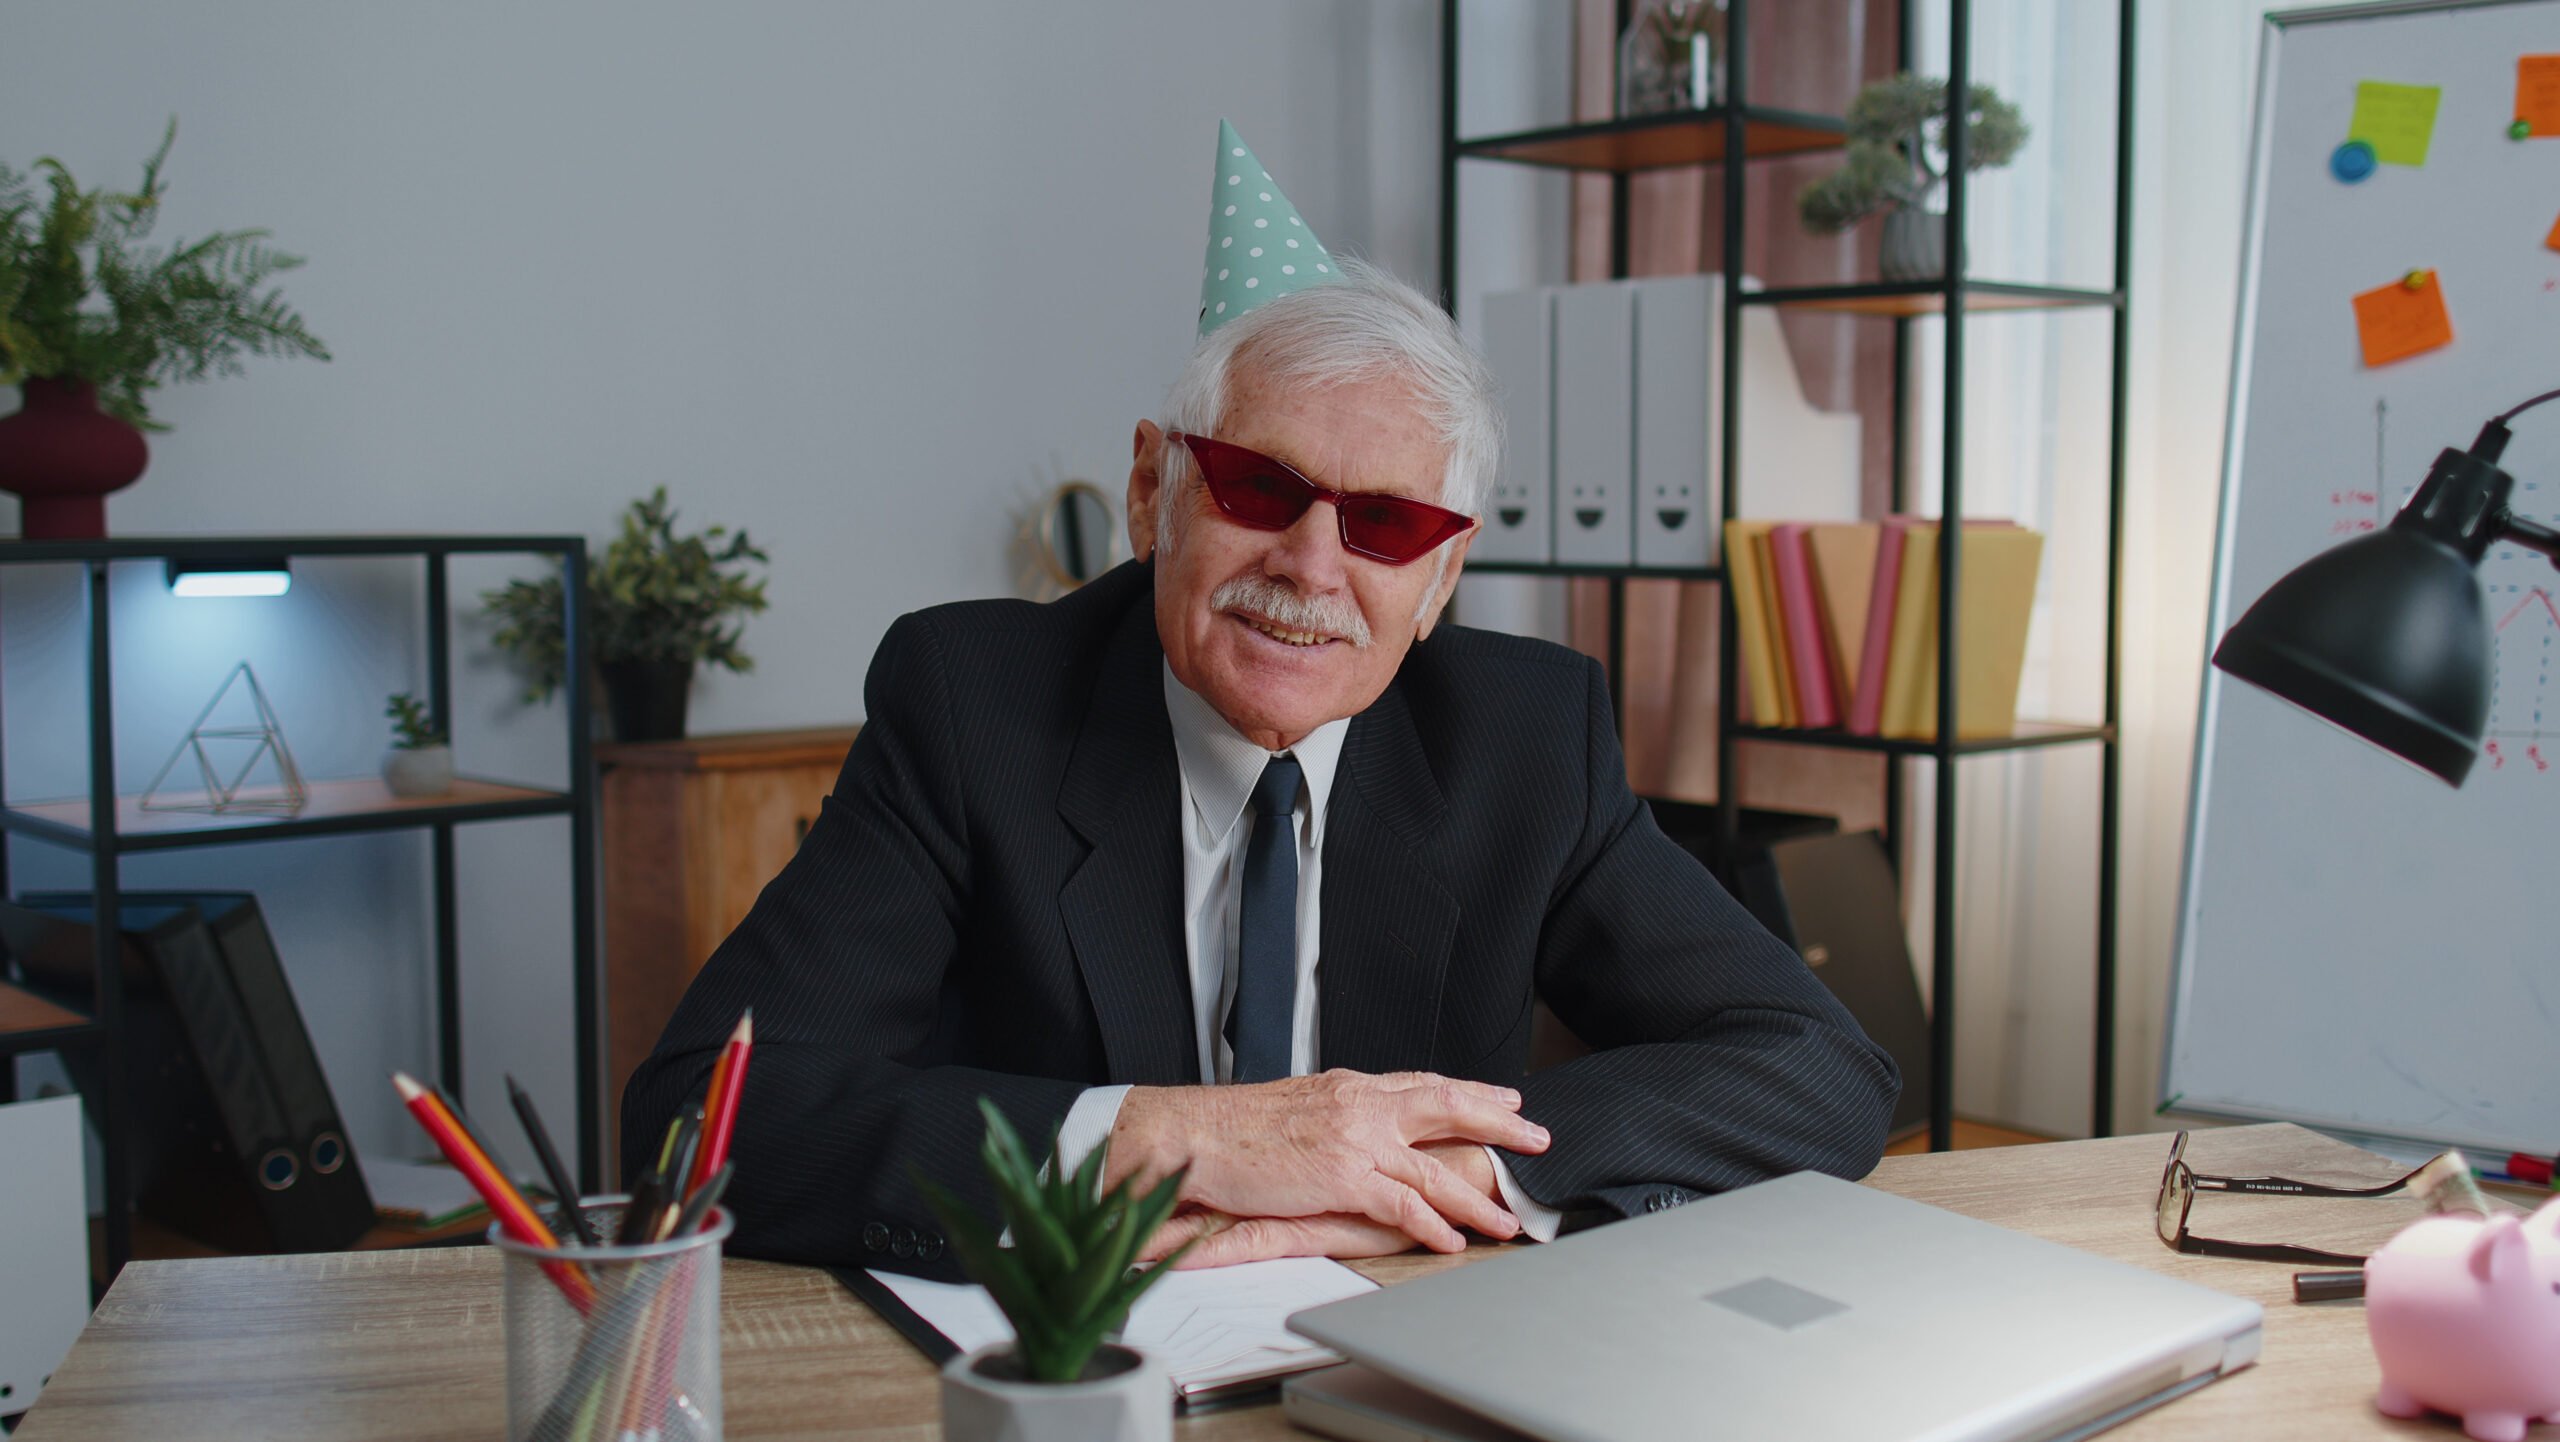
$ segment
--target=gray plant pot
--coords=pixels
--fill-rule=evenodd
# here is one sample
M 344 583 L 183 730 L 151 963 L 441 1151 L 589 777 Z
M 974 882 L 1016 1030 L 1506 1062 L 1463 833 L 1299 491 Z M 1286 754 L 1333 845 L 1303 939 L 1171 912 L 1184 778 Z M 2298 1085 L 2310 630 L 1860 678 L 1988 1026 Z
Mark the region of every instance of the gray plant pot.
M 1946 217 L 1943 213 L 1923 210 L 1895 209 L 1884 217 L 1879 263 L 1881 277 L 1888 281 L 1936 280 L 1945 275 L 1947 266 Z
M 1173 1403 L 1170 1384 L 1160 1365 L 1130 1348 L 1108 1343 L 1097 1352 L 1088 1372 L 1106 1373 L 1087 1381 L 1059 1384 L 1022 1381 L 1012 1366 L 1012 1348 L 1008 1342 L 956 1356 L 942 1368 L 941 1392 L 944 1442 L 1092 1442 L 1098 1438 L 1123 1442 L 1172 1442 Z
M 445 744 L 418 748 L 393 748 L 385 754 L 381 774 L 391 794 L 401 797 L 431 797 L 445 795 L 451 790 L 454 772 L 451 748 Z

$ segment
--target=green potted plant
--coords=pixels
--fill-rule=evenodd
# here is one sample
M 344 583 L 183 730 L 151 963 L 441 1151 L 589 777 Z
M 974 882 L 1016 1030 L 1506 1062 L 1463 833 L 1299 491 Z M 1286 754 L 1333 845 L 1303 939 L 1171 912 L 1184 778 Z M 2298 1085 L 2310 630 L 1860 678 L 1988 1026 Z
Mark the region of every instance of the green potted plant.
M 148 393 L 165 383 L 242 373 L 244 355 L 329 359 L 329 351 L 266 281 L 303 262 L 268 247 L 263 229 L 227 231 L 163 248 L 146 246 L 166 188 L 160 173 L 176 134 L 175 119 L 145 165 L 138 191 L 83 190 L 59 160 L 38 159 L 34 176 L 0 163 L 0 383 L 20 386 L 22 409 L 0 421 L 0 486 L 23 497 L 22 532 L 29 539 L 93 539 L 105 535 L 103 497 L 137 479 L 149 461 L 143 431 L 167 429 L 148 413 Z
M 1844 168 L 1808 187 L 1800 196 L 1800 213 L 1807 227 L 1821 233 L 1837 233 L 1880 211 L 1886 214 L 1879 264 L 1884 279 L 1895 281 L 1934 279 L 1946 275 L 1948 254 L 1944 214 L 1933 207 L 1946 175 L 1948 95 L 1946 81 L 1903 73 L 1869 84 L 1851 103 L 1846 118 L 1849 137 Z M 2016 156 L 2031 134 L 2019 111 L 1987 85 L 1973 85 L 1965 108 L 1966 168 L 1970 171 L 2005 165 Z
M 748 576 L 744 563 L 770 561 L 744 534 L 719 526 L 688 536 L 677 535 L 664 486 L 626 508 L 619 533 L 589 570 L 586 618 L 616 737 L 625 742 L 681 738 L 694 666 L 703 662 L 746 674 L 754 662 L 740 647 L 744 616 L 766 610 L 765 580 Z M 518 579 L 481 597 L 497 626 L 493 641 L 529 674 L 528 703 L 546 700 L 567 677 L 561 579 L 557 574 L 537 580 Z
M 449 793 L 453 778 L 453 762 L 447 736 L 434 726 L 423 703 L 409 692 L 390 695 L 385 713 L 393 725 L 394 741 L 382 764 L 382 776 L 391 794 L 401 797 L 435 797 Z
M 1014 1130 L 992 1102 L 980 1099 L 988 1127 L 981 1154 L 1011 1246 L 1002 1245 L 999 1232 L 943 1187 L 916 1179 L 968 1276 L 986 1287 L 1015 1330 L 1017 1340 L 955 1356 L 942 1370 L 942 1398 L 945 1442 L 1083 1442 L 1094 1438 L 1170 1442 L 1172 1417 L 1171 1385 L 1159 1363 L 1111 1339 L 1125 1323 L 1131 1307 L 1188 1246 L 1143 1271 L 1132 1268 L 1139 1250 L 1173 1212 L 1184 1173 L 1178 1171 L 1141 1195 L 1130 1177 L 1104 1192 L 1099 1185 L 1107 1147 L 1097 1147 L 1071 1175 L 1032 1164 Z

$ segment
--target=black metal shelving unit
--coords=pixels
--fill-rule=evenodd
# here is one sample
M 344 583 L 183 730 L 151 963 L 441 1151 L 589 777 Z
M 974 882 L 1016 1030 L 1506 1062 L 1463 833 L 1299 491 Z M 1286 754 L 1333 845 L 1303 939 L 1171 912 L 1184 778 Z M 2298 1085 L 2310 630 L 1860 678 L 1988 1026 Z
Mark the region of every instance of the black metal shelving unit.
M 2066 745 L 2095 745 L 2101 754 L 2094 1035 L 2091 1091 L 2092 1135 L 2110 1134 L 2114 1099 L 2121 627 L 2136 0 L 2118 0 L 2113 284 L 2106 290 L 1999 282 L 1967 276 L 1961 258 L 1936 281 L 1859 283 L 1744 291 L 1741 284 L 1747 204 L 1746 169 L 1752 161 L 1839 147 L 1846 131 L 1840 119 L 1752 106 L 1748 90 L 1752 0 L 1730 0 L 1723 104 L 1708 109 L 1468 139 L 1457 134 L 1460 0 L 1442 0 L 1442 303 L 1457 308 L 1457 197 L 1462 161 L 1499 161 L 1610 175 L 1612 192 L 1612 277 L 1628 275 L 1629 175 L 1666 166 L 1715 165 L 1721 167 L 1723 294 L 1741 299 L 1721 311 L 1723 355 L 1739 355 L 1741 306 L 1775 306 L 1879 318 L 1895 326 L 1894 510 L 1909 506 L 1907 420 L 1898 398 L 1907 382 L 1913 319 L 1943 316 L 1942 515 L 1963 515 L 1964 340 L 1973 314 L 2102 308 L 2113 317 L 2103 714 L 2093 722 L 2022 720 L 2009 737 L 1956 739 L 1957 605 L 1964 527 L 1939 526 L 1937 739 L 1918 741 L 1728 723 L 1717 728 L 1718 830 L 1729 853 L 1740 821 L 1735 748 L 1742 741 L 1816 746 L 1933 760 L 1931 1148 L 1951 1147 L 1954 1038 L 1957 763 L 1960 758 Z M 1478 572 L 1607 578 L 1611 686 L 1622 704 L 1624 584 L 1629 579 L 1723 580 L 1720 566 L 1682 571 L 1513 563 L 1470 566 Z M 1723 366 L 1721 456 L 1724 520 L 1740 515 L 1740 365 Z M 1971 0 L 1950 0 L 1950 97 L 1964 97 L 1971 86 Z M 1963 126 L 1950 124 L 1946 228 L 1964 237 L 1969 205 Z M 1734 607 L 1720 606 L 1719 696 L 1737 694 L 1739 664 Z M 1898 843 L 1906 830 L 1900 766 L 1886 766 L 1886 827 Z M 1915 6 L 1903 0 L 1898 68 L 1911 69 Z M 1618 33 L 1629 19 L 1630 0 L 1618 0 Z
M 223 846 L 374 831 L 426 829 L 431 835 L 439 1083 L 457 1097 L 463 1087 L 454 835 L 456 826 L 548 814 L 569 817 L 580 1184 L 593 1190 L 600 1181 L 600 1037 L 594 881 L 595 813 L 587 699 L 586 542 L 577 536 L 288 536 L 80 541 L 0 541 L 0 566 L 70 565 L 85 572 L 89 786 L 83 799 L 0 805 L 0 830 L 88 853 L 99 917 L 118 915 L 122 856 L 152 851 Z M 424 569 L 429 713 L 435 725 L 450 735 L 453 697 L 447 561 L 456 554 L 556 555 L 562 568 L 565 598 L 565 706 L 570 774 L 565 788 L 545 789 L 457 778 L 457 794 L 441 803 L 394 800 L 377 780 L 309 782 L 313 800 L 292 817 L 146 811 L 117 792 L 111 678 L 110 569 L 118 564 L 318 557 L 416 558 Z M 44 1024 L 44 1010 L 26 1006 L 40 1024 L 0 1031 L 0 1062 L 31 1051 L 95 1050 L 103 1053 L 98 1094 L 85 1099 L 103 1154 L 105 1254 L 109 1279 L 130 1258 L 132 1192 L 124 1136 L 130 1113 L 122 1058 L 124 1011 L 116 927 L 96 926 L 92 1013 L 69 1024 Z M 7 847 L 0 844 L 0 895 L 9 891 Z M 11 1071 L 0 1063 L 0 1102 L 9 1099 Z

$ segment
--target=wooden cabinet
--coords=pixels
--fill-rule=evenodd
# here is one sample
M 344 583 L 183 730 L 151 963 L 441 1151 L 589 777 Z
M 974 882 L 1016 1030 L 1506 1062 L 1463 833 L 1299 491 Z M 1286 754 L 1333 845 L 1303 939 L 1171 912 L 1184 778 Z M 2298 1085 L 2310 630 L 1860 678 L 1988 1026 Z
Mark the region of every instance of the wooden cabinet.
M 617 1134 L 621 1089 L 652 1048 L 692 978 L 795 851 L 833 785 L 858 727 L 710 735 L 669 742 L 600 745 L 601 791 L 609 1064 L 605 1130 L 609 1142 Z

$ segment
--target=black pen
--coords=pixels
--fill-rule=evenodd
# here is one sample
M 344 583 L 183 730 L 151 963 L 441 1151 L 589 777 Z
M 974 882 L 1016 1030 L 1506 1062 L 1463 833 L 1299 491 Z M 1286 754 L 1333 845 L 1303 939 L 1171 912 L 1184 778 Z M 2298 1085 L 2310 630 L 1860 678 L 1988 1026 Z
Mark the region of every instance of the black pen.
M 2361 1270 L 2345 1271 L 2297 1272 L 2292 1277 L 2295 1302 L 2305 1304 L 2330 1301 L 2360 1299 L 2364 1296 L 2365 1276 Z
M 691 1195 L 670 1235 L 674 1237 L 687 1236 L 699 1230 L 708 1214 L 725 1190 L 734 1173 L 735 1162 L 725 1162 Z
M 626 1246 L 648 1242 L 659 1218 L 663 1215 L 665 1175 L 683 1125 L 682 1118 L 671 1121 L 655 1165 L 643 1173 L 632 1188 L 616 1233 L 615 1244 Z
M 550 1138 L 532 1099 L 509 1073 L 505 1078 L 511 1101 L 540 1164 L 545 1171 L 563 1215 L 583 1246 L 592 1247 L 601 1246 L 601 1241 L 587 1217 L 573 1179 L 567 1171 Z

